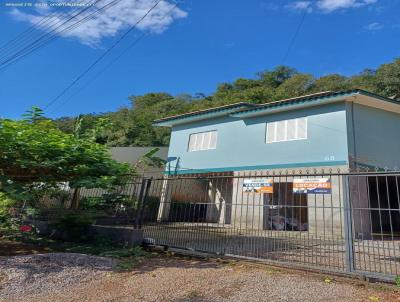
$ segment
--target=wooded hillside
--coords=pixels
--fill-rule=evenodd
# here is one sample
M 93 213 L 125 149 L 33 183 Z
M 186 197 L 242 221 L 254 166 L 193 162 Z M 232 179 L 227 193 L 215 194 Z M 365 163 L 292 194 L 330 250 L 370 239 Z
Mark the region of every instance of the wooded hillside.
M 175 96 L 162 92 L 156 92 L 138 96 L 129 96 L 132 105 L 114 112 L 84 115 L 80 126 L 83 132 L 101 123 L 107 127 L 102 127 L 102 131 L 96 131 L 96 138 L 97 142 L 111 146 L 163 146 L 169 144 L 169 129 L 160 128 L 151 126 L 153 120 L 172 115 L 244 101 L 255 103 L 265 103 L 278 100 L 327 90 L 336 91 L 352 89 L 364 89 L 388 97 L 400 99 L 400 58 L 390 63 L 381 65 L 377 70 L 367 69 L 359 74 L 350 77 L 346 77 L 339 74 L 331 74 L 317 78 L 310 74 L 301 73 L 290 67 L 282 66 L 256 74 L 255 78 L 240 78 L 231 83 L 221 83 L 217 88 L 214 94 L 207 96 L 201 93 L 192 96 L 185 94 Z M 73 132 L 76 117 L 64 117 L 55 120 L 60 129 L 66 132 Z

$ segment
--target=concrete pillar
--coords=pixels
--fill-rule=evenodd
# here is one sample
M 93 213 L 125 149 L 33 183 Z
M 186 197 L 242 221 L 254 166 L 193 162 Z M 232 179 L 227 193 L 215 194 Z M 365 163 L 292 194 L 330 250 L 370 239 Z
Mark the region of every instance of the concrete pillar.
M 161 193 L 159 211 L 158 210 L 157 220 L 158 222 L 167 221 L 168 221 L 171 205 L 171 197 L 172 187 L 168 178 L 168 176 L 166 176 L 163 181 Z
M 223 189 L 218 187 L 218 179 L 208 180 L 208 200 L 206 218 L 208 223 L 209 222 L 222 224 L 226 224 L 226 199 L 223 195 L 222 190 Z

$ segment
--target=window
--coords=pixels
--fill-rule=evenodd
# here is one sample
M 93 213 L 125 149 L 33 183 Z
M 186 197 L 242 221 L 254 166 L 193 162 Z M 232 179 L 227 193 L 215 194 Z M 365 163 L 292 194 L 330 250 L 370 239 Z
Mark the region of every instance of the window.
M 210 131 L 206 132 L 190 134 L 189 139 L 188 150 L 189 152 L 196 151 L 207 150 L 212 149 L 216 149 L 217 139 L 217 131 Z
M 269 143 L 286 141 L 295 140 L 307 139 L 307 117 L 301 118 L 279 121 L 267 123 L 266 132 L 266 142 Z

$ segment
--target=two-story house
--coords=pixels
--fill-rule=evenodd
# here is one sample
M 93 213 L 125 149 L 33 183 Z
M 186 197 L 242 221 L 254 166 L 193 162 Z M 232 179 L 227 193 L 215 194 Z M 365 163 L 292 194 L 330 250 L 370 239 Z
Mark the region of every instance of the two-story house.
M 234 176 L 231 184 L 232 188 L 224 193 L 216 186 L 213 197 L 220 196 L 213 203 L 223 202 L 225 207 L 224 211 L 212 210 L 211 205 L 207 210 L 207 220 L 222 223 L 231 223 L 238 222 L 233 213 L 245 202 L 234 187 L 242 187 L 245 180 L 244 175 L 285 172 L 290 174 L 310 172 L 319 173 L 351 172 L 360 169 L 372 168 L 396 170 L 400 167 L 400 102 L 362 90 L 354 90 L 342 92 L 323 92 L 259 105 L 243 102 L 155 120 L 154 125 L 171 128 L 171 137 L 168 156 L 167 174 L 188 175 L 218 175 L 215 173 Z M 343 192 L 341 180 L 337 177 L 331 179 L 331 187 L 332 213 L 322 221 L 339 230 L 342 226 L 342 206 Z M 274 180 L 274 194 L 265 194 L 258 206 L 263 207 L 272 200 L 278 191 L 282 197 L 288 195 L 276 187 L 280 182 L 285 184 L 285 191 L 293 192 L 293 179 Z M 311 231 L 322 219 L 317 208 L 309 209 L 304 220 Z M 310 202 L 310 195 L 303 198 L 291 195 L 289 202 L 307 206 Z M 264 210 L 260 215 L 251 218 L 264 228 L 268 219 Z M 159 219 L 167 218 L 169 210 L 161 206 Z M 324 196 L 319 195 L 312 200 L 316 202 Z M 358 204 L 366 203 L 359 197 Z M 249 223 L 246 219 L 241 219 L 241 223 Z M 368 182 L 363 190 L 367 190 Z

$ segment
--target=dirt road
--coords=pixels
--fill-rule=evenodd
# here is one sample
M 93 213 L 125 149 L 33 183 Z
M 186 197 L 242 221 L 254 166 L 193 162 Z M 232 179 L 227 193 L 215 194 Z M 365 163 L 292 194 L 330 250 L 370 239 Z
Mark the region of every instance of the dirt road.
M 349 279 L 338 278 L 295 271 L 281 270 L 262 265 L 255 265 L 242 262 L 227 262 L 211 261 L 178 257 L 168 257 L 162 256 L 146 259 L 130 272 L 116 272 L 111 269 L 113 263 L 106 258 L 98 259 L 94 257 L 86 260 L 87 255 L 55 254 L 51 257 L 38 255 L 32 256 L 0 257 L 0 301 L 174 301 L 178 302 L 187 301 L 304 301 L 400 301 L 400 292 L 393 287 L 374 285 Z

